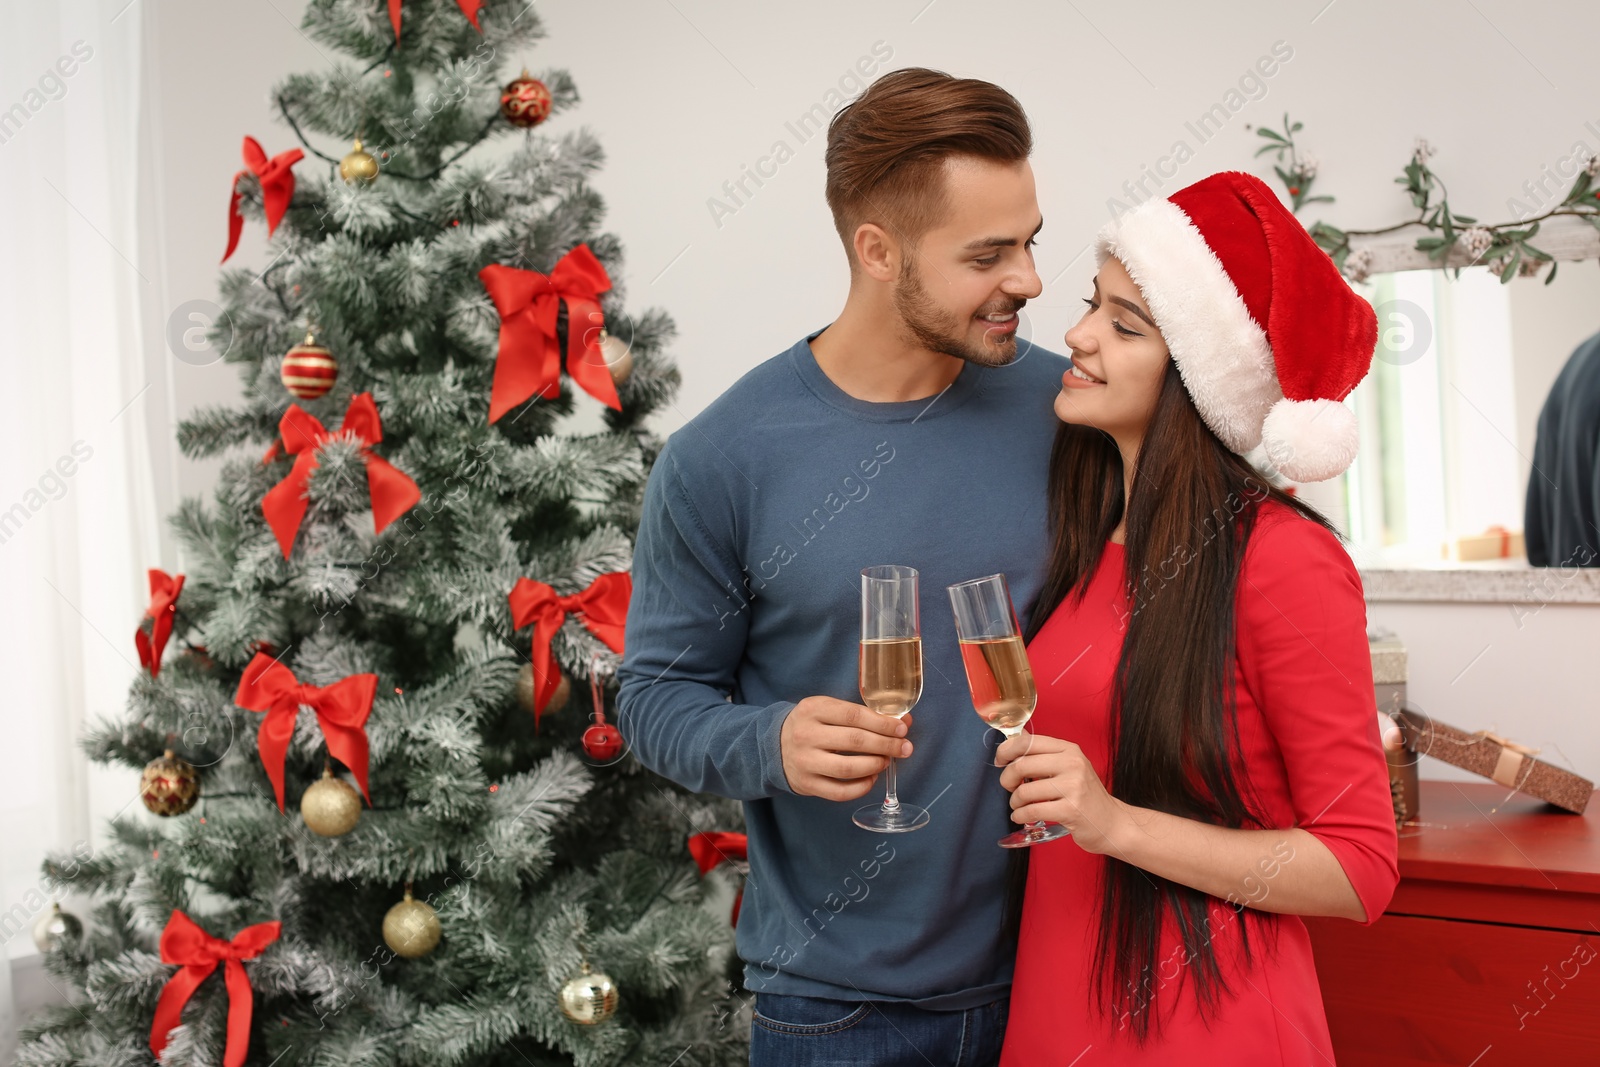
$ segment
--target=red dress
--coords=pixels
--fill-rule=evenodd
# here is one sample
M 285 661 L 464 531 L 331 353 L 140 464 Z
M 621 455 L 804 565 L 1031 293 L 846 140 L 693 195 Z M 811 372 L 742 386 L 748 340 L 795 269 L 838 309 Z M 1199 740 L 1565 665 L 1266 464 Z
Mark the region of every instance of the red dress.
M 1397 844 L 1386 766 L 1378 735 L 1362 588 L 1350 559 L 1333 535 L 1281 504 L 1264 505 L 1245 555 L 1236 600 L 1236 698 L 1241 751 L 1235 756 L 1241 789 L 1277 827 L 1301 827 L 1328 846 L 1365 906 L 1369 924 L 1380 918 L 1398 881 Z M 1218 964 L 1233 991 L 1209 1026 L 1197 1014 L 1192 982 L 1184 975 L 1182 942 L 1169 917 L 1163 935 L 1151 1002 L 1165 1028 L 1141 1048 L 1128 1030 L 1098 1013 L 1091 998 L 1104 859 L 1065 839 L 1032 848 L 1002 1067 L 1096 1067 L 1126 1064 L 1332 1065 L 1334 1058 L 1306 927 L 1297 916 L 1279 914 L 1276 941 L 1269 945 L 1261 914 L 1246 908 L 1241 921 L 1225 903 L 1214 900 L 1211 913 Z M 1124 548 L 1109 543 L 1081 604 L 1070 597 L 1057 608 L 1028 648 L 1040 692 L 1030 731 L 1078 743 L 1101 777 L 1107 778 L 1110 687 L 1125 633 Z M 1239 954 L 1239 923 L 1248 921 L 1253 961 L 1247 966 Z

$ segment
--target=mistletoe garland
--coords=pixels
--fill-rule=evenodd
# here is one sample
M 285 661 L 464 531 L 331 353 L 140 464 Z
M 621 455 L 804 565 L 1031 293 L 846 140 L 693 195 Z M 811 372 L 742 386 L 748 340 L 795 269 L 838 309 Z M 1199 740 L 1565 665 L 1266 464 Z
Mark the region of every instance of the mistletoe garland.
M 1293 134 L 1303 128 L 1303 123 L 1291 121 L 1285 112 L 1283 133 L 1264 127 L 1257 128 L 1257 134 L 1268 141 L 1255 152 L 1256 159 L 1268 152 L 1275 152 L 1278 160 L 1273 168 L 1291 195 L 1293 211 L 1298 212 L 1304 204 L 1315 202 L 1334 202 L 1334 197 L 1325 195 L 1311 196 L 1310 190 L 1317 174 L 1318 164 L 1315 158 L 1308 153 L 1300 151 L 1294 140 Z
M 1350 237 L 1382 235 L 1419 224 L 1432 232 L 1418 239 L 1414 247 L 1442 266 L 1457 246 L 1470 258 L 1467 266 L 1482 263 L 1505 283 L 1517 276 L 1535 276 L 1548 264 L 1545 285 L 1554 281 L 1558 264 L 1551 255 L 1531 243 L 1544 220 L 1562 215 L 1581 218 L 1600 231 L 1600 156 L 1591 157 L 1561 202 L 1544 213 L 1523 220 L 1488 225 L 1450 210 L 1446 183 L 1428 166 L 1435 150 L 1419 136 L 1410 160 L 1394 181 L 1406 188 L 1418 216 L 1389 227 L 1366 230 L 1343 230 L 1318 220 L 1307 231 L 1351 280 L 1365 281 L 1370 272 L 1372 257 L 1370 249 L 1351 249 Z M 1310 202 L 1333 202 L 1332 196 L 1309 194 L 1317 172 L 1317 162 L 1296 144 L 1293 135 L 1304 127 L 1285 113 L 1282 133 L 1262 126 L 1256 132 L 1266 141 L 1255 154 L 1275 153 L 1277 161 L 1274 169 L 1290 195 L 1294 212 Z M 1453 269 L 1458 277 L 1461 265 Z

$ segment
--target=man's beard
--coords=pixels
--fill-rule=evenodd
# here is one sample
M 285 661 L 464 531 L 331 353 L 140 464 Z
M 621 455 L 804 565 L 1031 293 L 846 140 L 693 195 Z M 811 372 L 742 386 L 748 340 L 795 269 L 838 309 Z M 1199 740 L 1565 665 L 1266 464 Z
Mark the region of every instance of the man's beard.
M 984 339 L 976 344 L 967 341 L 968 321 L 938 305 L 928 294 L 913 261 L 908 260 L 892 294 L 893 305 L 915 341 L 926 349 L 983 366 L 1004 366 L 1014 362 L 1017 354 L 1017 332 L 1010 331 L 1004 342 L 994 342 L 994 332 L 986 332 Z M 1017 301 L 1004 308 L 980 309 L 980 313 L 1001 313 L 1021 309 L 1023 302 Z

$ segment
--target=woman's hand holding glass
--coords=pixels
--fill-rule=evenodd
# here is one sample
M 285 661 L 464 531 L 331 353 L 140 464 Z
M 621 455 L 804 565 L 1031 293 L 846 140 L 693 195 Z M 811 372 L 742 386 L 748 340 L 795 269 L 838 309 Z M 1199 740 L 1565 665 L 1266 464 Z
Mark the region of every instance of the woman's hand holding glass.
M 1093 854 L 1106 854 L 1114 849 L 1113 838 L 1126 824 L 1128 807 L 1107 792 L 1098 774 L 1077 743 L 1043 735 L 1024 733 L 1008 738 L 996 751 L 996 765 L 1002 767 L 1001 783 L 1011 794 L 1012 819 L 1016 822 L 1056 824 L 1066 828 L 1080 847 Z
M 962 658 L 975 710 L 983 721 L 1010 739 L 1020 738 L 1037 705 L 1037 692 L 1021 630 L 1003 573 L 948 586 Z M 1022 848 L 1066 837 L 1070 831 L 1061 824 L 1038 821 L 997 841 L 1001 847 Z

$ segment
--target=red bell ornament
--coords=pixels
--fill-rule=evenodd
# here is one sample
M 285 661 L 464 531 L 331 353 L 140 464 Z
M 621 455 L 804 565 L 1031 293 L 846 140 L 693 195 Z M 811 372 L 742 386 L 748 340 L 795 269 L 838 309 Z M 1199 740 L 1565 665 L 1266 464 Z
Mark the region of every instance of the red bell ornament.
M 601 762 L 609 762 L 621 754 L 624 748 L 624 740 L 615 726 L 609 723 L 597 723 L 587 728 L 582 737 L 582 742 L 585 752 L 591 759 Z
M 581 740 L 585 753 L 595 762 L 608 763 L 617 759 L 625 750 L 625 742 L 617 727 L 606 720 L 604 697 L 599 668 L 601 654 L 596 652 L 591 659 L 591 691 L 594 705 L 593 724 L 586 729 Z

